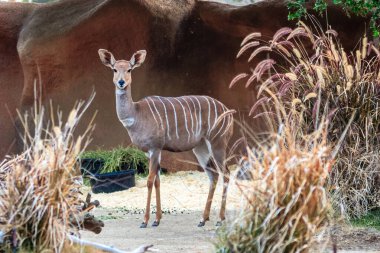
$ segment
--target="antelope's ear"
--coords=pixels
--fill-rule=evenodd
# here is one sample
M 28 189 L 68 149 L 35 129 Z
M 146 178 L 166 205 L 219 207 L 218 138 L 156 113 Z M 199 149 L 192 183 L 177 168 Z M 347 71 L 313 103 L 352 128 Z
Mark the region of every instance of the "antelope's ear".
M 130 62 L 131 68 L 133 69 L 140 66 L 145 60 L 146 56 L 146 50 L 139 50 L 131 57 Z
M 114 65 L 116 61 L 112 53 L 107 50 L 103 49 L 99 49 L 98 52 L 100 58 L 103 64 L 108 67 L 113 68 Z

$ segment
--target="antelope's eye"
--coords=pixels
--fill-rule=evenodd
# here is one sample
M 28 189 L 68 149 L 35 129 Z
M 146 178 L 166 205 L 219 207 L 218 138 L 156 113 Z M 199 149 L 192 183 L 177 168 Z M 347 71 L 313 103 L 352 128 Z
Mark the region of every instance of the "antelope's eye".
M 118 71 L 115 69 L 112 70 L 116 73 Z
M 130 73 L 132 69 L 128 69 L 127 72 Z

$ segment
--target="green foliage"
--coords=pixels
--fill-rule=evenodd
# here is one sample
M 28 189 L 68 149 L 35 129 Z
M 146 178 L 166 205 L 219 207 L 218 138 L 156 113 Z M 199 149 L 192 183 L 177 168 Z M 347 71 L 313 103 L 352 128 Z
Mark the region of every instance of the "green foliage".
M 299 0 L 295 1 L 289 1 L 288 4 L 288 8 L 289 12 L 288 17 L 289 20 L 300 19 L 305 16 L 307 12 L 305 6 L 304 8 L 305 2 L 305 0 Z
M 348 16 L 352 13 L 358 16 L 365 16 L 370 15 L 371 17 L 370 27 L 372 31 L 374 36 L 377 37 L 380 35 L 380 27 L 379 23 L 380 17 L 380 0 L 333 0 L 333 4 L 342 7 L 346 12 Z M 289 14 L 288 17 L 289 20 L 300 19 L 306 15 L 307 11 L 305 5 L 305 0 L 290 0 L 288 3 Z M 321 13 L 327 9 L 327 4 L 326 0 L 315 0 L 314 4 L 313 9 L 320 13 Z
M 148 170 L 148 159 L 144 153 L 144 152 L 132 147 L 122 148 L 124 147 L 119 147 L 112 150 L 105 150 L 87 151 L 82 154 L 80 158 L 83 159 L 99 159 L 104 160 L 104 165 L 100 172 L 101 173 L 107 173 L 119 171 L 123 169 L 120 165 L 125 164 L 128 166 L 124 169 L 134 169 L 141 168 L 145 171 L 141 174 L 147 174 Z
M 380 230 L 380 209 L 375 209 L 371 211 L 366 215 L 360 218 L 352 220 L 352 224 L 355 226 L 360 227 L 369 227 L 374 228 L 378 230 Z
M 323 0 L 316 0 L 314 7 L 314 11 L 315 9 L 316 11 L 321 13 L 322 11 L 326 10 L 327 6 L 327 3 Z
M 89 187 L 91 186 L 90 179 L 91 178 L 85 177 L 83 179 L 83 185 Z

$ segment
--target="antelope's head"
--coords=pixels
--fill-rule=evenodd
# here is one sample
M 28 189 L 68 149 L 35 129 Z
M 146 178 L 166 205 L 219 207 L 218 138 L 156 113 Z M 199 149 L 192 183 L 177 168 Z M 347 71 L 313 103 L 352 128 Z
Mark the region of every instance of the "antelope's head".
M 146 55 L 146 50 L 140 50 L 133 54 L 133 55 L 129 61 L 125 60 L 118 60 L 116 61 L 112 53 L 107 50 L 103 49 L 99 49 L 98 52 L 101 60 L 104 65 L 111 68 L 114 72 L 113 82 L 119 90 L 123 90 L 127 88 L 132 82 L 131 73 L 133 69 L 140 66 L 144 62 Z

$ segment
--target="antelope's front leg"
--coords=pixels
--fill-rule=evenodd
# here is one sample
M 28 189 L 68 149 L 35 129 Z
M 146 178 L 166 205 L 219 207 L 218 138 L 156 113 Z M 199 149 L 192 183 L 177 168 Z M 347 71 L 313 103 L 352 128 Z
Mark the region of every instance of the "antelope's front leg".
M 160 152 L 158 151 L 151 151 L 149 152 L 150 156 L 149 169 L 149 174 L 147 180 L 147 186 L 148 192 L 147 197 L 146 208 L 144 218 L 144 220 L 140 227 L 141 228 L 146 228 L 150 217 L 150 205 L 152 190 L 158 171 L 159 165 L 159 156 Z
M 155 188 L 156 192 L 156 218 L 152 225 L 154 227 L 158 226 L 162 217 L 161 201 L 160 194 L 160 166 L 158 163 L 157 174 L 154 183 Z

